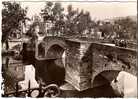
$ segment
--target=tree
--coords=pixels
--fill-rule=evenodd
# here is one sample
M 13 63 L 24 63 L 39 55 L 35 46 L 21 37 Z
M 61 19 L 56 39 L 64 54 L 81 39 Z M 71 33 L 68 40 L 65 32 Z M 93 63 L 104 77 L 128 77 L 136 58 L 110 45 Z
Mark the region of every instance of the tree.
M 92 23 L 90 15 L 90 13 L 88 12 L 83 13 L 85 12 L 82 10 L 79 15 L 78 20 L 77 24 L 78 23 L 77 25 L 79 34 L 81 35 L 85 35 L 85 36 L 89 34 L 92 26 L 91 22 Z
M 64 8 L 62 7 L 61 3 L 57 3 L 47 2 L 44 8 L 43 10 L 42 8 L 41 14 L 42 18 L 43 18 L 45 23 L 49 22 L 50 21 L 53 25 L 51 29 L 50 28 L 51 34 L 56 35 L 72 36 L 77 35 L 79 36 L 84 34 L 84 32 L 90 33 L 91 29 L 93 24 L 91 20 L 90 13 L 88 12 L 84 12 L 82 9 L 80 13 L 78 8 L 74 10 L 72 6 L 73 5 L 68 5 L 67 10 L 67 14 L 63 13 L 64 12 Z
M 79 20 L 76 20 L 76 18 L 78 15 L 77 11 L 73 10 L 72 5 L 68 5 L 67 10 L 66 20 L 65 25 L 65 35 L 68 36 L 74 35 L 77 33 L 74 31 L 78 31 L 76 29 L 76 22 Z
M 21 8 L 20 4 L 19 4 L 15 2 L 8 2 L 4 1 L 6 2 L 2 2 L 3 6 L 2 13 L 2 42 L 7 42 L 8 39 L 11 34 L 16 33 L 17 30 L 20 34 L 21 32 L 21 23 L 25 24 L 25 20 L 29 18 L 26 17 L 27 9 L 28 8 L 22 9 L 24 8 Z
M 69 5 L 67 9 L 68 12 L 66 16 L 67 20 L 66 21 L 66 28 L 68 35 L 72 35 L 81 36 L 84 34 L 85 34 L 85 36 L 90 33 L 92 27 L 92 23 L 91 19 L 90 14 L 87 10 L 85 13 L 82 9 L 79 13 L 79 9 L 74 10 L 72 6 L 73 5 Z
M 64 21 L 64 14 L 63 13 L 64 9 L 61 4 L 62 3 L 57 3 L 47 2 L 44 8 L 44 9 L 41 10 L 41 15 L 44 21 L 44 23 L 47 23 L 48 21 L 52 22 L 50 23 L 53 24 L 50 30 L 51 31 L 53 35 L 58 35 L 62 33 L 63 33 Z
M 53 29 L 55 30 L 53 32 L 58 35 L 63 35 L 64 25 L 65 24 L 64 19 L 64 13 L 63 15 L 64 7 L 63 9 L 61 3 L 55 3 L 54 7 L 52 8 L 54 19 L 54 24 L 55 22 Z
M 136 40 L 136 29 L 137 25 L 136 21 L 133 20 L 129 17 L 124 17 L 126 18 L 116 19 L 115 22 L 115 29 L 114 32 L 115 30 L 118 36 L 119 34 L 119 38 L 122 39 Z
M 44 9 L 41 10 L 41 13 L 40 13 L 44 21 L 45 22 L 49 20 L 53 21 L 53 17 L 52 12 L 53 3 L 51 2 L 47 2 L 44 8 Z
M 99 21 L 97 22 L 99 30 L 101 31 L 104 37 L 105 38 L 106 38 L 110 39 L 114 32 L 114 25 L 110 22 L 103 22 L 101 20 L 101 22 Z M 102 25 L 99 24 L 102 22 L 102 24 Z
M 35 15 L 36 16 L 33 16 L 32 20 L 33 18 L 33 22 L 30 26 L 27 32 L 26 33 L 27 36 L 32 37 L 36 36 L 36 26 L 39 26 L 40 24 L 40 20 L 41 20 L 39 16 Z

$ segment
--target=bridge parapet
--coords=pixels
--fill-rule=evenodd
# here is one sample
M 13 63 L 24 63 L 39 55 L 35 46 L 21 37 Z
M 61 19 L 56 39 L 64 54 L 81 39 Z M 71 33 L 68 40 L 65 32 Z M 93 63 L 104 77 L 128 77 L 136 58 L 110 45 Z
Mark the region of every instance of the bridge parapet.
M 68 40 L 66 38 L 54 36 L 48 36 L 44 37 L 43 41 L 47 42 L 53 40 L 59 40 L 63 41 Z

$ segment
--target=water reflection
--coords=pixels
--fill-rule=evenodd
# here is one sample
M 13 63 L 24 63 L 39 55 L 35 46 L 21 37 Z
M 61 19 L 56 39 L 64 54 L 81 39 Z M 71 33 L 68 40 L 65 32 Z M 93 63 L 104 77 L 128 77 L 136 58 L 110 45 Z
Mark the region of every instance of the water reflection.
M 58 65 L 63 65 L 60 60 L 47 60 L 39 61 L 35 60 L 35 64 L 33 65 L 25 65 L 20 61 L 15 60 L 11 57 L 5 57 L 5 60 L 3 60 L 3 73 L 5 88 L 5 92 L 9 92 L 15 90 L 16 83 L 17 81 L 20 88 L 21 89 L 27 89 L 28 87 L 28 83 L 30 79 L 31 84 L 31 88 L 40 86 L 39 85 L 38 83 L 40 80 L 41 84 L 42 82 L 46 84 L 55 83 L 59 85 L 60 86 L 65 86 L 63 85 L 67 83 L 64 81 L 65 73 L 64 66 L 60 66 Z M 70 90 L 67 86 L 66 89 L 66 90 L 63 88 L 61 88 L 61 95 L 58 97 L 113 97 L 117 96 L 115 95 L 113 90 L 109 83 L 103 86 L 90 89 L 80 92 L 75 89 L 75 88 Z M 7 68 L 6 66 L 7 64 Z
M 113 88 L 111 87 L 109 83 L 107 83 L 99 87 L 90 88 L 86 90 L 80 92 L 75 89 L 71 84 L 67 83 L 65 84 L 60 87 L 61 91 L 61 93 L 59 97 L 68 97 L 66 98 L 73 97 L 77 97 L 78 98 L 89 97 L 87 98 L 92 97 L 94 98 L 99 97 L 118 97 L 114 92 Z M 105 80 L 103 77 L 99 76 L 99 79 L 106 81 Z
M 65 76 L 65 71 L 64 66 L 59 66 L 59 64 L 60 64 L 64 65 L 58 60 L 59 61 L 53 60 L 45 60 L 37 61 L 36 59 L 36 64 L 33 65 L 35 65 L 36 73 L 36 78 L 37 80 L 41 80 L 41 81 L 45 82 L 46 85 L 53 83 L 58 84 L 56 85 L 60 85 L 64 82 Z
M 4 86 L 4 91 L 7 92 L 15 91 L 15 89 L 16 83 L 22 80 L 24 80 L 24 66 L 23 66 L 21 61 L 14 60 L 14 58 L 9 56 L 4 56 L 6 57 L 2 57 L 2 77 L 5 79 L 3 80 Z M 21 88 L 20 85 L 19 88 Z
M 59 85 L 61 90 L 61 95 L 58 97 L 121 97 L 121 96 L 116 94 L 117 91 L 113 89 L 114 87 L 114 85 L 109 83 L 109 82 L 99 87 L 92 88 L 81 92 L 77 91 L 75 88 L 66 86 L 64 85 L 68 84 L 68 83 L 64 81 L 65 77 L 65 72 L 64 65 L 61 61 L 63 60 L 43 60 L 41 61 L 35 60 L 35 63 L 31 65 L 24 65 L 22 61 L 18 60 L 16 60 L 12 57 L 7 56 L 3 57 L 2 58 L 2 75 L 4 79 L 3 84 L 4 82 L 4 91 L 7 92 L 15 91 L 15 87 L 17 82 L 18 82 L 19 88 L 22 89 L 27 89 L 29 80 L 30 80 L 31 86 L 31 88 L 37 87 L 39 86 L 39 82 L 42 83 L 49 85 L 48 84 L 54 83 Z M 106 82 L 105 78 L 99 76 L 99 82 Z M 127 79 L 121 80 L 121 81 L 125 81 L 124 80 L 128 82 L 129 79 L 125 78 Z M 119 82 L 120 80 L 119 79 L 123 79 L 119 75 L 118 77 Z M 124 90 L 128 90 L 128 86 L 127 88 Z M 129 76 L 125 76 L 123 77 L 127 77 Z M 126 84 L 127 86 L 129 85 L 127 84 Z M 126 87 L 125 85 L 124 89 Z M 121 84 L 123 84 L 122 82 Z M 71 86 L 70 84 L 69 86 Z M 132 77 L 131 78 L 132 80 Z M 136 80 L 135 81 L 136 83 Z M 132 90 L 132 87 L 131 88 Z
M 39 86 L 36 80 L 35 79 L 35 70 L 34 66 L 30 65 L 26 65 L 25 67 L 25 71 L 24 72 L 25 76 L 24 80 L 19 82 L 19 86 L 20 85 L 22 90 L 23 90 L 28 88 L 29 80 L 30 82 L 30 88 L 35 88 L 39 87 Z

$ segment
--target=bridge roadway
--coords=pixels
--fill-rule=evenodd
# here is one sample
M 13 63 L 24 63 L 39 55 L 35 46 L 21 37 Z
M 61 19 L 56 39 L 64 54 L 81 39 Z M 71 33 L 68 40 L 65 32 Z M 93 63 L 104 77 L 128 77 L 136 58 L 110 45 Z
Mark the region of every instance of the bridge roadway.
M 133 75 L 137 75 L 136 58 L 136 51 L 135 49 L 123 48 L 120 47 L 107 45 L 103 43 L 103 40 L 98 41 L 93 39 L 85 40 L 87 39 L 72 39 L 57 37 L 46 37 L 42 40 L 36 41 L 36 48 L 35 55 L 36 59 L 40 60 L 53 59 L 57 59 L 56 62 L 61 65 L 61 67 L 65 69 L 65 78 L 64 80 L 73 85 L 76 89 L 80 91 L 85 90 L 89 88 L 93 88 L 95 80 L 98 75 L 101 75 L 110 81 L 111 81 L 117 77 L 119 71 L 125 71 L 132 74 Z M 63 57 L 63 52 L 64 54 L 65 57 Z

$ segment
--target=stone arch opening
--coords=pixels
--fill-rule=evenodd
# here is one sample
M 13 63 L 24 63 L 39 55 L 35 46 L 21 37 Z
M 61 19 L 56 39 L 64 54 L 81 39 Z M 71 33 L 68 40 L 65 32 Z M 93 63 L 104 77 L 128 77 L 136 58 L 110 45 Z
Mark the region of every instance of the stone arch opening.
M 103 71 L 97 74 L 94 78 L 93 82 L 92 83 L 93 87 L 96 87 L 101 86 L 106 84 L 110 84 L 118 75 L 120 71 L 116 70 L 107 70 Z
M 61 46 L 57 44 L 52 45 L 47 51 L 46 54 L 47 59 L 52 60 L 51 64 L 48 64 L 47 68 L 49 73 L 49 75 L 52 81 L 53 81 L 59 85 L 60 85 L 64 82 L 65 78 L 65 49 Z

